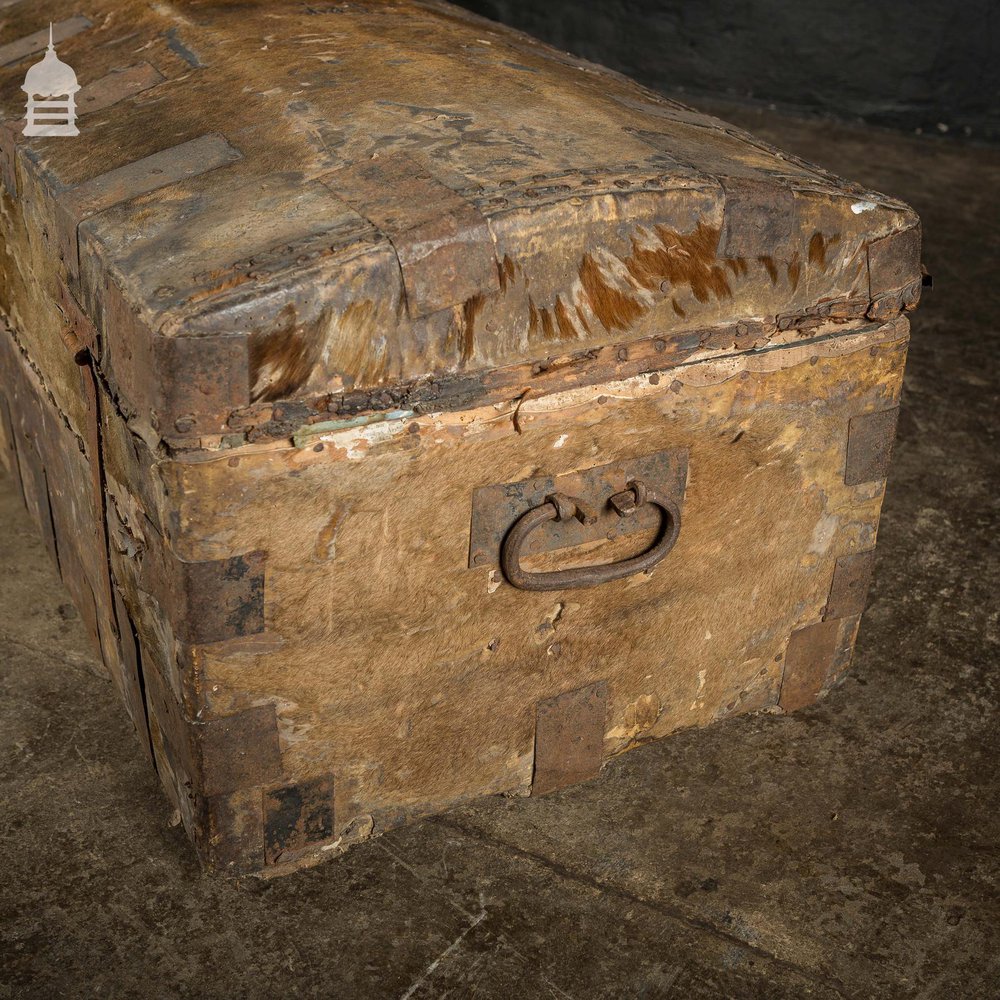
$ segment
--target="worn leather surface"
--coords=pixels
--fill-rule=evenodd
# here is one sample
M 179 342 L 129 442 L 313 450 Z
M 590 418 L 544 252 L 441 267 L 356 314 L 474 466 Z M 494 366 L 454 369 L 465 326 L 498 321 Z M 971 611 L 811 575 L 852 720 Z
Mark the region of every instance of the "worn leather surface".
M 22 0 L 2 12 L 0 49 L 15 58 L 0 71 L 0 104 L 9 123 L 0 150 L 7 186 L 34 200 L 35 228 L 51 241 L 51 257 L 100 332 L 101 366 L 128 415 L 160 436 L 222 433 L 230 411 L 251 404 L 472 372 L 655 335 L 678 336 L 755 317 L 773 325 L 817 312 L 857 318 L 877 295 L 891 292 L 880 320 L 912 302 L 916 262 L 911 251 L 893 272 L 898 289 L 870 288 L 868 245 L 917 225 L 903 204 L 842 182 L 711 117 L 688 110 L 612 73 L 443 3 L 174 2 Z M 24 71 L 38 58 L 15 44 L 50 22 L 69 22 L 76 14 L 90 22 L 57 45 L 83 84 L 79 138 L 26 139 L 19 135 Z M 199 337 L 191 352 L 162 343 Z

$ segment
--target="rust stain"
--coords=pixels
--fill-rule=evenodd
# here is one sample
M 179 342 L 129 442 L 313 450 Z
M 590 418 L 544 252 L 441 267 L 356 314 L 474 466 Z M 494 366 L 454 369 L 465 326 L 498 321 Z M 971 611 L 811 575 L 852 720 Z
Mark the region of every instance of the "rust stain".
M 208 299 L 253 280 L 244 272 L 240 272 L 229 268 L 225 268 L 197 275 L 195 280 L 203 280 L 209 283 L 206 287 L 195 292 L 188 297 L 188 303 L 193 304 Z
M 286 397 L 301 387 L 307 380 L 319 358 L 321 341 L 314 333 L 311 337 L 298 323 L 295 308 L 289 302 L 278 316 L 284 325 L 267 333 L 255 332 L 249 337 L 249 366 L 252 402 L 277 400 Z
M 336 510 L 327 523 L 318 534 L 313 554 L 315 559 L 319 561 L 327 561 L 334 557 L 336 536 L 342 519 L 342 514 L 341 510 Z

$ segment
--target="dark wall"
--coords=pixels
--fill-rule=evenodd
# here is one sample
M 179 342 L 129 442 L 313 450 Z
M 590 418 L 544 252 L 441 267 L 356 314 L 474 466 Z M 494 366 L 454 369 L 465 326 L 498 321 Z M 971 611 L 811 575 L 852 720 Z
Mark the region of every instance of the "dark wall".
M 752 0 L 606 0 L 600 4 L 574 0 L 545 0 L 539 3 L 513 0 L 460 0 L 463 6 L 526 31 L 568 51 L 619 70 L 658 90 L 750 97 L 784 106 L 806 108 L 904 129 L 1000 140 L 1000 0 Z

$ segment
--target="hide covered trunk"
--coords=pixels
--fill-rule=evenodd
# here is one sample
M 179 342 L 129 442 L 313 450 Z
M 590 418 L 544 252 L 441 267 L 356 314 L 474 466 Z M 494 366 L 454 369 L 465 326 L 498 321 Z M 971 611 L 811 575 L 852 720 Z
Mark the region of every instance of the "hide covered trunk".
M 541 794 L 593 776 L 610 756 L 678 729 L 749 711 L 797 709 L 821 696 L 847 669 L 866 597 L 906 354 L 907 319 L 920 291 L 918 220 L 904 204 L 860 188 L 602 69 L 441 3 L 147 3 L 93 0 L 85 11 L 48 0 L 8 8 L 0 48 L 2 212 L 1 452 L 111 673 L 146 750 L 206 866 L 233 872 L 283 870 L 480 794 Z M 52 20 L 60 54 L 80 78 L 78 138 L 24 138 L 20 81 L 41 50 L 29 39 Z

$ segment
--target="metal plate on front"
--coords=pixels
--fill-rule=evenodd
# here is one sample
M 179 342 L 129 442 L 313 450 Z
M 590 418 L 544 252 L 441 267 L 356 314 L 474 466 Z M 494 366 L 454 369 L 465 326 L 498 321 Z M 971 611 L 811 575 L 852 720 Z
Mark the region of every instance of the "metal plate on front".
M 851 486 L 858 485 L 885 479 L 888 473 L 896 432 L 899 410 L 899 406 L 851 418 L 849 424 L 845 470 L 845 484 Z
M 688 449 L 671 449 L 640 457 L 556 476 L 543 476 L 512 483 L 493 485 L 477 489 L 473 495 L 469 563 L 469 568 L 499 565 L 500 548 L 504 538 L 516 520 L 529 510 L 542 504 L 550 494 L 557 492 L 578 498 L 591 506 L 598 516 L 594 525 L 586 526 L 575 519 L 553 521 L 533 532 L 524 549 L 525 556 L 570 547 L 603 539 L 613 540 L 627 534 L 656 529 L 660 513 L 651 505 L 628 517 L 620 517 L 608 504 L 609 497 L 625 489 L 631 479 L 641 479 L 652 489 L 670 498 L 682 509 L 687 475 Z
M 863 614 L 865 607 L 874 564 L 874 550 L 842 555 L 837 558 L 824 618 L 828 620 Z
M 608 689 L 606 680 L 538 702 L 536 709 L 535 755 L 531 794 L 537 796 L 594 778 L 601 769 L 607 708 Z
M 766 256 L 781 260 L 788 259 L 796 216 L 793 192 L 786 185 L 773 178 L 749 176 L 729 176 L 719 178 L 725 193 L 725 214 L 718 252 L 720 258 L 751 258 Z
M 267 863 L 272 864 L 288 859 L 309 846 L 329 841 L 334 835 L 335 784 L 333 775 L 324 775 L 301 782 L 264 791 L 263 798 L 265 846 Z
M 814 702 L 849 665 L 858 623 L 859 615 L 814 623 L 792 632 L 785 653 L 785 659 L 778 705 L 786 712 L 795 711 Z
M 920 258 L 921 254 L 921 227 L 917 225 L 909 229 L 894 233 L 873 242 L 868 247 L 870 295 L 874 299 L 885 292 L 901 289 L 919 280 L 921 276 Z
M 418 162 L 406 153 L 386 153 L 359 163 L 348 163 L 322 179 L 332 192 L 370 222 L 389 240 L 397 256 L 406 292 L 406 309 L 411 318 L 416 319 L 463 302 L 477 295 L 497 292 L 499 285 L 494 242 L 486 219 L 473 204 L 431 174 L 426 163 Z

